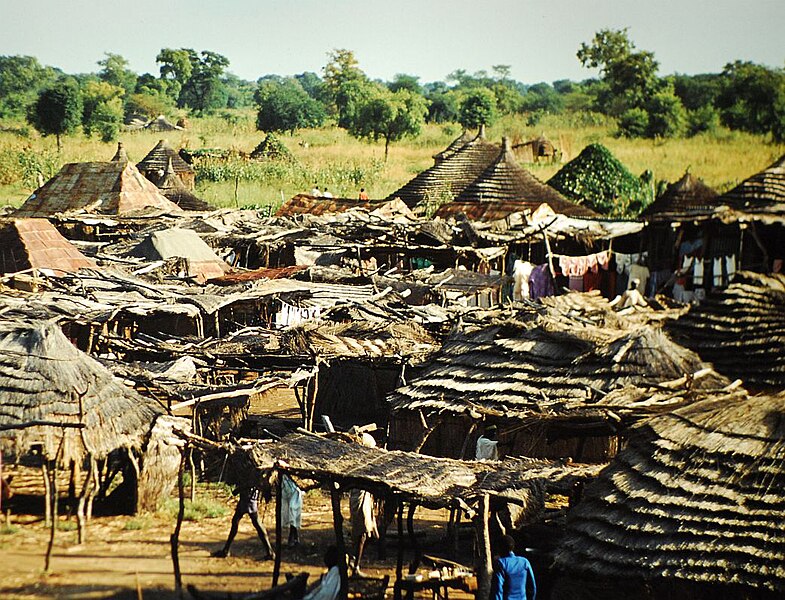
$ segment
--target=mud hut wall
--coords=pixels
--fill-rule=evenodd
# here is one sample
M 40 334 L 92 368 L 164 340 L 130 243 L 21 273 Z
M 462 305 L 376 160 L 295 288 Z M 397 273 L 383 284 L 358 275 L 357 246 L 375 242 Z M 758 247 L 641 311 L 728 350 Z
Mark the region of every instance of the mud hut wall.
M 543 420 L 523 424 L 520 420 L 493 418 L 485 423 L 498 425 L 502 454 L 547 459 L 557 459 L 570 458 L 576 462 L 603 463 L 615 456 L 619 449 L 619 438 L 614 435 L 554 435 L 553 425 Z M 484 425 L 480 422 L 472 429 L 473 420 L 468 414 L 446 413 L 424 415 L 426 422 L 435 427 L 420 451 L 425 454 L 442 457 L 470 459 L 474 458 L 475 445 Z M 397 410 L 390 414 L 388 445 L 390 449 L 413 451 L 422 438 L 424 431 L 422 420 L 417 411 Z M 467 438 L 465 456 L 459 456 Z
M 374 423 L 385 429 L 389 418 L 389 405 L 384 398 L 399 385 L 400 367 L 375 365 L 362 359 L 335 360 L 320 367 L 315 409 L 316 423 L 322 415 L 328 415 L 334 424 L 344 427 Z

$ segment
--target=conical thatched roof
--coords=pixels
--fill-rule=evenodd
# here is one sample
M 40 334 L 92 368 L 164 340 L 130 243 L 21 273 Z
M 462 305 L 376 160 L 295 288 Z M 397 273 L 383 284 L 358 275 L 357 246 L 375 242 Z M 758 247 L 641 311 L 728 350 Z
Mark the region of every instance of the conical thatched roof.
M 701 212 L 705 211 L 715 204 L 718 193 L 687 171 L 677 182 L 669 184 L 664 193 L 659 197 L 640 214 L 644 217 L 657 220 L 662 219 L 668 219 L 676 215 L 682 216 L 695 212 Z
M 518 212 L 533 211 L 543 204 L 550 206 L 555 213 L 575 216 L 598 217 L 597 213 L 587 208 L 569 201 L 553 188 L 543 183 L 532 174 L 518 164 L 514 157 L 508 138 L 504 138 L 502 149 L 495 161 L 484 170 L 482 174 L 463 190 L 458 195 L 454 202 L 442 205 L 436 215 L 442 217 L 471 209 L 471 203 L 503 203 L 507 206 L 517 205 Z
M 498 157 L 499 147 L 486 141 L 482 127 L 477 136 L 447 157 L 417 176 L 395 192 L 389 195 L 388 199 L 400 198 L 410 208 L 430 202 L 438 203 L 455 198 Z
M 177 125 L 173 124 L 163 115 L 159 115 L 156 119 L 151 120 L 150 122 L 146 124 L 144 128 L 151 131 L 161 132 L 166 131 L 173 131 L 184 130 L 184 128 Z
M 736 211 L 748 213 L 766 213 L 776 215 L 781 218 L 785 215 L 785 155 L 767 168 L 749 178 L 719 198 L 718 203 L 728 206 Z
M 266 136 L 249 155 L 250 159 L 265 160 L 274 160 L 293 161 L 294 157 L 288 149 L 278 137 L 272 133 L 268 133 Z
M 32 269 L 49 269 L 62 272 L 75 272 L 82 268 L 96 268 L 96 262 L 86 257 L 61 235 L 47 219 L 15 219 L 0 229 L 0 268 L 3 273 L 12 273 Z
M 477 412 L 514 418 L 536 417 L 545 418 L 563 415 L 575 410 L 591 410 L 599 397 L 612 390 L 628 385 L 643 385 L 673 380 L 703 370 L 706 366 L 695 353 L 675 344 L 658 328 L 646 324 L 627 331 L 595 327 L 588 328 L 566 317 L 536 324 L 511 323 L 482 329 L 468 336 L 459 336 L 447 341 L 429 365 L 406 386 L 396 390 L 390 397 L 394 410 L 404 409 L 464 413 Z M 701 379 L 696 386 L 717 388 L 728 384 L 726 380 L 715 373 Z
M 167 140 L 161 139 L 151 151 L 136 165 L 140 172 L 141 172 L 152 181 L 161 187 L 155 177 L 157 174 L 160 179 L 160 174 L 165 173 L 170 163 L 175 173 L 179 175 L 185 173 L 192 175 L 194 174 L 194 169 L 180 157 L 180 155 L 169 145 Z
M 675 339 L 699 354 L 703 359 L 712 363 L 719 372 L 731 378 L 741 378 L 747 386 L 773 386 L 779 389 L 785 388 L 785 275 L 779 274 L 765 275 L 749 272 L 738 272 L 728 288 L 709 293 L 705 301 L 668 326 Z
M 785 596 L 785 395 L 751 397 L 732 391 L 649 420 L 634 430 L 628 445 L 588 488 L 583 499 L 569 515 L 567 533 L 556 556 L 556 565 L 566 572 L 566 580 L 607 581 L 606 598 L 643 597 L 639 594 L 621 596 L 619 582 L 638 582 L 649 589 L 646 597 L 758 598 L 766 592 Z M 577 591 L 560 597 L 580 598 L 598 597 Z M 702 594 L 690 595 L 689 584 L 701 585 Z M 679 589 L 679 596 L 669 596 L 657 590 Z
M 166 171 L 162 179 L 155 183 L 166 198 L 184 210 L 193 211 L 209 211 L 215 209 L 211 205 L 188 190 L 180 177 L 176 173 L 173 166 L 173 162 L 170 158 L 167 165 Z
M 443 150 L 433 156 L 435 163 L 440 162 L 448 158 L 473 139 L 473 134 L 467 130 L 464 129 L 459 137 L 454 140 Z
M 83 428 L 44 425 L 0 431 L 0 439 L 12 444 L 17 452 L 22 453 L 35 444 L 42 444 L 44 455 L 55 459 L 64 437 L 60 456 L 61 462 L 67 465 L 70 460 L 80 460 L 88 452 L 100 459 L 116 448 L 140 448 L 148 434 L 156 416 L 165 412 L 158 403 L 143 397 L 121 383 L 104 367 L 87 355 L 76 349 L 55 324 L 47 322 L 0 321 L 0 427 L 19 426 L 41 421 L 58 424 L 84 424 Z
M 547 183 L 569 199 L 588 207 L 602 214 L 610 214 L 619 213 L 621 208 L 630 207 L 626 212 L 638 212 L 651 201 L 651 191 L 634 175 L 603 145 L 595 143 L 585 147 L 577 157 L 563 166 Z
M 182 210 L 160 193 L 157 187 L 142 175 L 132 163 L 119 161 L 72 163 L 64 165 L 56 175 L 30 196 L 14 214 L 20 217 L 44 217 L 67 212 L 87 212 L 118 215 L 142 215 L 158 213 L 179 214 Z

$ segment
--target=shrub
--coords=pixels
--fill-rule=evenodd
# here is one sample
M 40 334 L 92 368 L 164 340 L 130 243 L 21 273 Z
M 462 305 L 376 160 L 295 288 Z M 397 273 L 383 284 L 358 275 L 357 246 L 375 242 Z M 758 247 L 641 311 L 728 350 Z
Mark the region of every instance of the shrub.
M 649 114 L 643 108 L 632 108 L 624 112 L 619 119 L 618 128 L 619 126 L 618 134 L 624 137 L 633 138 L 645 137 L 649 126 Z

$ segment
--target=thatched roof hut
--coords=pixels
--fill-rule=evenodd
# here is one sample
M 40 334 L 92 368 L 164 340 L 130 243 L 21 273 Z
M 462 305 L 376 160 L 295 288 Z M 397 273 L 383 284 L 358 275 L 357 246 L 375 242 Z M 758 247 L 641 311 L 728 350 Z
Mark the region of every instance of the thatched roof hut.
M 477 423 L 483 421 L 497 423 L 515 454 L 553 458 L 568 456 L 584 461 L 606 460 L 616 452 L 617 418 L 596 402 L 613 390 L 629 385 L 654 384 L 700 373 L 693 385 L 715 389 L 728 384 L 726 379 L 709 370 L 696 354 L 672 342 L 658 327 L 642 325 L 629 329 L 612 329 L 590 325 L 582 318 L 571 318 L 565 314 L 528 323 L 511 321 L 481 329 L 469 335 L 458 335 L 447 341 L 431 363 L 416 377 L 390 395 L 392 410 L 390 426 L 391 447 L 409 449 L 427 434 L 424 452 L 448 456 L 461 456 L 461 441 L 471 436 Z
M 88 454 L 97 459 L 106 457 L 111 451 L 121 448 L 141 450 L 157 416 L 165 412 L 159 404 L 143 397 L 117 380 L 108 370 L 93 359 L 75 348 L 54 323 L 46 322 L 0 321 L 0 389 L 3 400 L 0 407 L 0 434 L 0 440 L 10 444 L 18 455 L 39 444 L 44 456 L 67 465 L 71 460 L 80 461 Z
M 557 158 L 558 154 L 556 149 L 553 143 L 542 135 L 514 146 L 513 150 L 522 162 L 536 162 L 540 160 L 553 160 Z
M 458 194 L 454 201 L 441 206 L 435 215 L 443 218 L 452 215 L 462 213 L 471 219 L 475 216 L 473 210 L 476 204 L 490 203 L 504 206 L 507 211 L 512 212 L 531 213 L 543 204 L 547 204 L 555 213 L 571 216 L 598 217 L 597 213 L 590 209 L 570 201 L 553 188 L 543 183 L 528 171 L 519 165 L 514 156 L 508 139 L 503 137 L 502 149 L 495 161 L 484 170 L 480 176 Z M 498 219 L 498 213 L 493 216 Z
M 482 127 L 475 138 L 441 160 L 437 161 L 435 165 L 418 175 L 402 187 L 388 196 L 388 199 L 400 198 L 409 208 L 422 207 L 428 204 L 438 204 L 446 200 L 453 200 L 497 158 L 499 150 L 498 145 L 488 142 L 485 138 L 484 128 Z
M 161 139 L 151 151 L 136 165 L 141 173 L 160 188 L 163 179 L 170 163 L 174 171 L 188 190 L 193 191 L 195 184 L 195 172 L 193 168 L 181 158 L 179 154 L 171 147 L 166 139 Z
M 781 224 L 785 218 L 785 154 L 774 163 L 762 171 L 752 176 L 718 198 L 718 204 L 726 206 L 735 211 L 749 215 L 757 219 L 767 221 L 774 220 Z
M 118 215 L 181 214 L 181 209 L 162 195 L 156 186 L 144 177 L 132 163 L 119 160 L 106 162 L 71 163 L 64 165 L 56 175 L 32 194 L 13 215 L 21 217 L 47 217 L 58 213 L 85 212 Z
M 96 268 L 96 262 L 85 256 L 56 230 L 54 226 L 46 219 L 14 219 L 0 229 L 0 272 L 11 273 L 33 269 L 48 269 L 60 272 L 75 272 L 82 268 Z
M 785 395 L 748 397 L 743 392 L 727 392 L 644 422 L 633 431 L 628 445 L 586 490 L 584 498 L 569 515 L 567 534 L 556 556 L 556 564 L 566 575 L 555 598 L 781 598 L 785 592 L 785 534 L 783 529 L 785 476 Z
M 177 175 L 174 169 L 171 158 L 168 162 L 164 176 L 155 182 L 158 187 L 166 198 L 184 210 L 201 212 L 214 210 L 213 206 L 197 196 L 185 186 L 181 177 Z
M 450 157 L 463 147 L 465 145 L 473 139 L 474 135 L 468 130 L 464 129 L 461 134 L 454 140 L 443 150 L 433 156 L 434 162 L 438 163 Z
M 676 182 L 669 184 L 664 193 L 660 196 L 641 213 L 642 218 L 655 221 L 672 219 L 676 215 L 686 216 L 691 213 L 704 211 L 716 202 L 717 192 L 688 171 Z
M 143 127 L 149 131 L 161 132 L 174 131 L 182 131 L 186 128 L 171 123 L 164 115 L 160 115 L 147 123 L 147 124 Z
M 668 325 L 669 330 L 676 340 L 698 353 L 703 359 L 712 363 L 717 371 L 731 378 L 739 378 L 750 388 L 785 389 L 785 274 L 764 275 L 750 272 L 739 272 L 729 287 L 709 293 L 705 301 Z

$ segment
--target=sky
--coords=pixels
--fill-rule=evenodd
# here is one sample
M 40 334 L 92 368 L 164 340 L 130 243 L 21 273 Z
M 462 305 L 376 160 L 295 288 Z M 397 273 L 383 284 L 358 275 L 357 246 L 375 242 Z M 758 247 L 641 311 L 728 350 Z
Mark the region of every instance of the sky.
M 292 75 L 311 70 L 321 75 L 331 49 L 352 49 L 362 70 L 373 79 L 391 80 L 398 73 L 417 75 L 423 83 L 443 79 L 457 69 L 492 72 L 493 65 L 510 65 L 512 78 L 527 83 L 564 79 L 581 80 L 598 74 L 581 66 L 575 55 L 581 43 L 590 41 L 598 30 L 626 28 L 637 49 L 652 51 L 660 64 L 660 74 L 720 72 L 729 61 L 744 60 L 785 68 L 785 0 L 353 0 L 35 0 L 0 0 L 0 55 L 28 55 L 68 73 L 96 72 L 105 52 L 123 55 L 134 72 L 159 74 L 155 58 L 161 48 L 188 48 L 215 51 L 229 58 L 231 73 L 250 81 L 267 74 Z

